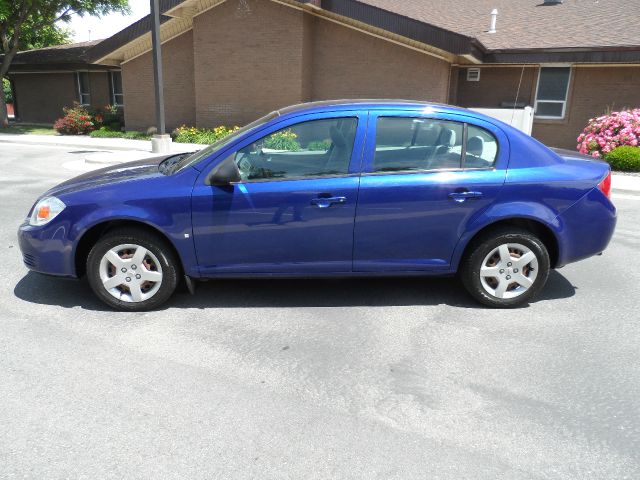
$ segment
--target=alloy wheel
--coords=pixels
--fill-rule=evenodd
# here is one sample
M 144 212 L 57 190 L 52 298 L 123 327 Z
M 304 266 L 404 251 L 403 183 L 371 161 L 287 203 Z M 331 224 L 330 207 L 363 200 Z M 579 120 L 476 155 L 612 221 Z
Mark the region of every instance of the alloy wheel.
M 529 290 L 536 280 L 538 273 L 538 259 L 531 249 L 519 243 L 505 243 L 495 248 L 485 256 L 480 269 L 480 283 L 487 293 L 499 299 L 508 299 L 517 297 Z
M 102 257 L 99 268 L 100 279 L 105 290 L 116 299 L 126 302 L 136 303 L 148 300 L 158 292 L 162 284 L 163 274 L 160 262 L 156 256 L 147 248 L 134 244 L 122 244 L 108 250 Z

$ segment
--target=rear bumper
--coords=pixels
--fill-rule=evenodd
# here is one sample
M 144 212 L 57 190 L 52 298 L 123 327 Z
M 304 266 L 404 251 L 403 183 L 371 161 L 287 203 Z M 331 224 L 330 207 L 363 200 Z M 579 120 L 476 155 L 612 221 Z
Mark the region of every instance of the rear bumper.
M 559 239 L 559 257 L 556 267 L 561 267 L 567 264 L 602 253 L 607 248 L 614 233 L 617 220 L 617 213 L 615 207 L 610 200 L 606 198 L 598 188 L 594 189 L 557 217 L 561 227 L 561 233 Z
M 73 252 L 73 245 L 67 238 L 67 228 L 58 224 L 53 228 L 48 226 L 40 227 L 33 227 L 26 222 L 19 227 L 18 234 L 18 240 L 24 263 L 26 267 L 33 271 L 45 274 L 66 277 L 75 277 L 74 265 L 72 260 Z

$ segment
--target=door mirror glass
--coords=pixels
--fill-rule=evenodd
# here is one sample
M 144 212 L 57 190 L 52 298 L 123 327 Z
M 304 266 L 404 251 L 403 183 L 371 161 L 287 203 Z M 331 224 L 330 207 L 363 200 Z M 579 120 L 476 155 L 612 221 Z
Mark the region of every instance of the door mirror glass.
M 234 154 L 224 160 L 215 168 L 212 171 L 207 179 L 206 184 L 216 186 L 228 186 L 241 181 L 242 180 L 237 166 L 234 160 Z
M 357 128 L 357 118 L 345 117 L 309 121 L 296 124 L 277 131 L 266 136 L 238 151 L 235 157 L 235 164 L 243 181 L 258 181 L 331 176 L 348 174 Z

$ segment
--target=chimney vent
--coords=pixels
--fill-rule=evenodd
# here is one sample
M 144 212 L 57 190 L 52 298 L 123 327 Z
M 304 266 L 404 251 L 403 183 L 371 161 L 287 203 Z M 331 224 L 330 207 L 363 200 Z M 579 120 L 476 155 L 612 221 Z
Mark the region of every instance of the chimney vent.
M 498 10 L 497 9 L 493 9 L 491 13 L 490 27 L 489 28 L 488 33 L 496 33 L 497 18 L 498 14 Z

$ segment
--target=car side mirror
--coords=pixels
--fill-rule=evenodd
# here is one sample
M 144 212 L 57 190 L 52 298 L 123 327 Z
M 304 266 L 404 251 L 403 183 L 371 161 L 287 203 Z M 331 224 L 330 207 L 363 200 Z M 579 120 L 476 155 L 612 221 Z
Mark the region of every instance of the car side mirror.
M 229 186 L 235 183 L 241 182 L 241 177 L 240 172 L 235 162 L 235 155 L 233 154 L 224 160 L 215 168 L 211 172 L 207 178 L 205 183 L 208 185 L 217 186 Z

